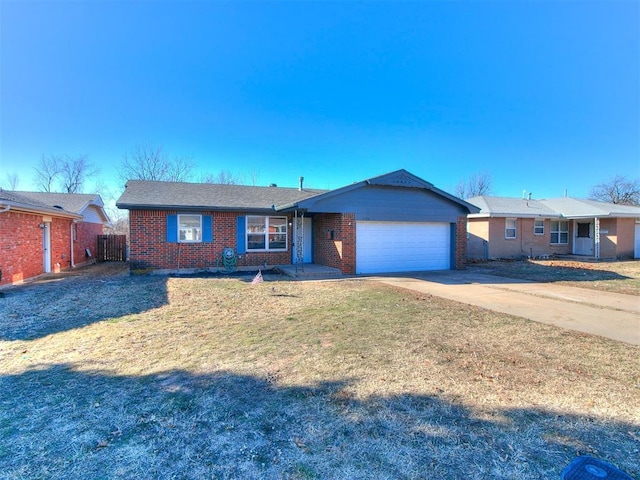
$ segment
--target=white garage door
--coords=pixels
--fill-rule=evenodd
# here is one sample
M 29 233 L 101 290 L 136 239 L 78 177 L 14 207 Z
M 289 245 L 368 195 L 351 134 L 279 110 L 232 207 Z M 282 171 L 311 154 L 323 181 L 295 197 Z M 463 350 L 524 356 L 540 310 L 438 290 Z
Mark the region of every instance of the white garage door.
M 635 226 L 634 254 L 634 258 L 638 259 L 639 257 L 640 259 L 640 223 L 637 223 Z
M 450 268 L 450 224 L 444 223 L 369 222 L 358 221 L 356 225 L 356 273 L 375 273 L 432 270 L 442 270 Z

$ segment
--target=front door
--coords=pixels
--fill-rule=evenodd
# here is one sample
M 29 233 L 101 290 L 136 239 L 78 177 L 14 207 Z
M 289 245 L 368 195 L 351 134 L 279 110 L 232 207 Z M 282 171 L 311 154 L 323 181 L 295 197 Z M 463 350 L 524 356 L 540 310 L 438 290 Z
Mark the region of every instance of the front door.
M 313 261 L 312 256 L 313 247 L 312 228 L 312 221 L 310 217 L 294 218 L 294 223 L 292 257 L 292 264 L 303 263 L 310 263 Z M 301 243 L 303 248 L 300 251 L 300 258 L 298 255 L 298 248 Z M 299 228 L 298 222 L 302 224 L 302 228 Z
M 574 254 L 579 255 L 594 255 L 594 232 L 593 223 L 590 221 L 576 221 L 574 231 L 575 237 L 574 250 Z
M 50 251 L 51 247 L 50 224 L 49 222 L 45 222 L 41 225 L 43 225 L 43 269 L 45 273 L 51 273 L 51 253 Z

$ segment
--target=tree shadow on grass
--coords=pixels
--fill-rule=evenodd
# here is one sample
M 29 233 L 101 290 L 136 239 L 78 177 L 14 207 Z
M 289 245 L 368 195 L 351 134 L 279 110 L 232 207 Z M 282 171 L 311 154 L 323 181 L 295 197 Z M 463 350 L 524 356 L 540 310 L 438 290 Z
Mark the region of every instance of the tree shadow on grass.
M 440 394 L 357 397 L 352 393 L 356 380 L 344 379 L 312 385 L 282 386 L 270 379 L 222 371 L 201 376 L 177 370 L 146 376 L 120 376 L 75 370 L 72 365 L 58 364 L 0 377 L 0 470 L 7 479 L 30 478 L 155 478 L 331 479 L 356 478 L 530 479 L 559 478 L 561 470 L 578 454 L 589 453 L 605 459 L 636 475 L 640 474 L 637 464 L 639 425 L 535 409 L 513 409 L 479 413 Z
M 0 301 L 0 340 L 31 340 L 49 335 L 82 327 L 97 322 L 143 312 L 166 305 L 168 301 L 166 287 L 167 277 L 157 276 L 128 276 L 72 277 L 22 286 L 8 291 Z

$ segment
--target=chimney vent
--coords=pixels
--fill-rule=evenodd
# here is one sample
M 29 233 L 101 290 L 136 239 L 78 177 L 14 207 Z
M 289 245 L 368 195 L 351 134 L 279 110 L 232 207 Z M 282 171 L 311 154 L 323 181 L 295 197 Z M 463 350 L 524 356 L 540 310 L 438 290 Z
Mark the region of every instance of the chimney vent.
M 305 177 L 301 176 L 299 178 L 299 191 L 302 191 L 303 189 L 303 184 L 304 178 Z

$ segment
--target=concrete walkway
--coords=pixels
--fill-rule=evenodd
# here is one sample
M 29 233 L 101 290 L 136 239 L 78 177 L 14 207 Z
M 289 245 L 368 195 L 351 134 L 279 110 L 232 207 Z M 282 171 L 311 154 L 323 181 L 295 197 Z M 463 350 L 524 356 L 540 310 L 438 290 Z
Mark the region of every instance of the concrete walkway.
M 637 296 L 619 294 L 567 286 L 556 285 L 552 283 L 539 283 L 463 271 L 443 271 L 439 272 L 427 272 L 405 277 L 387 276 L 374 278 L 379 281 L 398 287 L 410 289 L 543 323 L 596 335 L 635 345 L 640 345 L 640 300 Z

